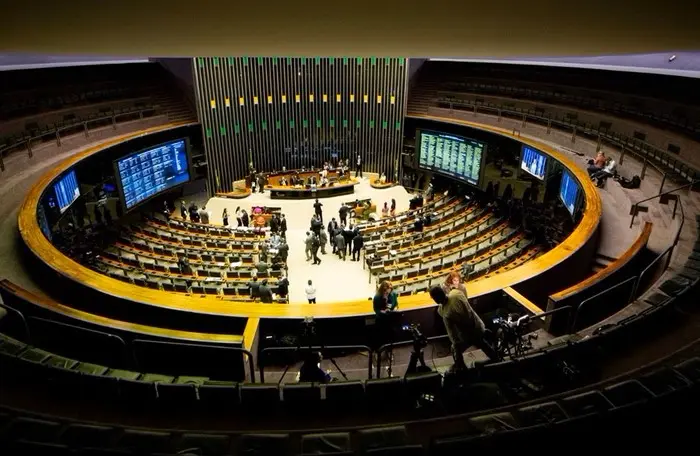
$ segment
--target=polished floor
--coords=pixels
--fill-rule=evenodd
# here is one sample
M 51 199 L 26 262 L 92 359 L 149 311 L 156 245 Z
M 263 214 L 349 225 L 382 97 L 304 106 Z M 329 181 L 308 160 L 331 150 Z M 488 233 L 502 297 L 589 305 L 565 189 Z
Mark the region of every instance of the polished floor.
M 290 286 L 290 302 L 305 302 L 307 281 L 311 280 L 316 289 L 318 303 L 343 300 L 370 299 L 374 294 L 376 285 L 374 278 L 370 279 L 368 271 L 362 268 L 362 262 L 353 262 L 350 255 L 344 261 L 331 253 L 330 245 L 326 246 L 326 254 L 318 254 L 322 265 L 313 265 L 311 261 L 306 261 L 304 238 L 310 226 L 310 221 L 314 211 L 313 205 L 314 200 L 271 200 L 268 192 L 254 194 L 242 200 L 236 200 L 216 197 L 209 200 L 206 208 L 212 212 L 212 223 L 217 224 L 223 223 L 221 218 L 224 207 L 228 209 L 229 214 L 234 214 L 238 206 L 249 212 L 251 207 L 256 206 L 280 207 L 285 215 L 288 225 L 287 240 L 290 248 L 288 261 Z M 333 217 L 339 220 L 338 210 L 341 203 L 360 199 L 371 198 L 378 208 L 379 216 L 384 202 L 391 204 L 391 198 L 396 200 L 398 213 L 408 209 L 410 195 L 401 185 L 384 189 L 375 189 L 370 186 L 369 176 L 365 176 L 355 188 L 355 194 L 319 199 L 322 204 L 324 228 Z

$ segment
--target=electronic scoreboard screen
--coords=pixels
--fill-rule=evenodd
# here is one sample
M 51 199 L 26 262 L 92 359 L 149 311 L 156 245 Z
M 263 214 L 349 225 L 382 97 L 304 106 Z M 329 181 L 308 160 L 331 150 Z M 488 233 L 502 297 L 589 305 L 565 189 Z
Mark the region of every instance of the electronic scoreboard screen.
M 417 137 L 417 150 L 419 167 L 425 169 L 433 171 L 458 179 L 465 181 L 473 185 L 479 185 L 483 161 L 487 146 L 482 142 L 452 134 L 429 131 L 419 130 Z
M 175 186 L 188 182 L 190 178 L 187 150 L 187 140 L 179 139 L 131 154 L 115 162 L 119 186 L 124 204 L 127 210 L 152 197 Z
M 538 150 L 528 146 L 522 146 L 521 163 L 521 169 L 543 181 L 546 174 L 546 169 L 547 159 L 546 155 Z
M 579 192 L 579 184 L 567 170 L 564 170 L 562 174 L 559 196 L 565 206 L 571 215 L 573 215 L 575 211 Z
M 54 186 L 54 190 L 60 213 L 63 213 L 80 195 L 80 190 L 76 175 L 75 170 L 71 170 L 58 181 Z

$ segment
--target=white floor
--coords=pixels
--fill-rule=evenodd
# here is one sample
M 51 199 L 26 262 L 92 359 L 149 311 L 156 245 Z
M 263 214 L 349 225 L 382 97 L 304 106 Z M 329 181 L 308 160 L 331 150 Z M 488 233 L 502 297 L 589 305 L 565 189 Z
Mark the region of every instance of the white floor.
M 326 255 L 318 254 L 323 263 L 317 267 L 306 261 L 304 239 L 310 225 L 310 220 L 314 212 L 313 206 L 314 200 L 271 200 L 268 191 L 262 194 L 258 193 L 241 200 L 236 200 L 216 197 L 209 200 L 206 206 L 212 213 L 211 224 L 222 224 L 221 216 L 224 208 L 228 208 L 229 214 L 233 215 L 238 205 L 250 213 L 251 206 L 260 206 L 281 207 L 287 219 L 288 228 L 287 239 L 290 248 L 288 259 L 291 303 L 306 302 L 305 290 L 308 280 L 312 280 L 317 289 L 317 302 L 339 301 L 367 299 L 373 296 L 375 291 L 374 281 L 370 283 L 368 270 L 363 270 L 361 262 L 352 262 L 349 255 L 344 262 L 336 256 L 332 255 L 330 245 L 326 248 Z M 355 187 L 355 194 L 319 199 L 323 206 L 324 228 L 333 216 L 339 221 L 338 212 L 341 203 L 360 199 L 371 198 L 379 213 L 385 201 L 390 204 L 393 197 L 397 202 L 397 212 L 408 210 L 410 195 L 401 185 L 379 190 L 371 187 L 367 178 Z

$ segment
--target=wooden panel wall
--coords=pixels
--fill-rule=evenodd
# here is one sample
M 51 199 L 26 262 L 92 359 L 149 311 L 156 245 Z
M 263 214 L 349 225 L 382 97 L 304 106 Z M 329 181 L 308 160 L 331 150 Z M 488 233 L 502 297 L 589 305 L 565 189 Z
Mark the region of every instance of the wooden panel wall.
M 408 59 L 377 57 L 311 57 L 303 58 L 281 57 L 201 57 L 192 59 L 199 119 L 202 126 L 209 173 L 209 188 L 212 193 L 231 191 L 233 181 L 243 178 L 248 172 L 248 164 L 251 159 L 256 171 L 269 171 L 317 166 L 336 156 L 341 159 L 355 158 L 358 153 L 363 157 L 364 171 L 383 172 L 392 177 L 401 154 L 407 90 Z

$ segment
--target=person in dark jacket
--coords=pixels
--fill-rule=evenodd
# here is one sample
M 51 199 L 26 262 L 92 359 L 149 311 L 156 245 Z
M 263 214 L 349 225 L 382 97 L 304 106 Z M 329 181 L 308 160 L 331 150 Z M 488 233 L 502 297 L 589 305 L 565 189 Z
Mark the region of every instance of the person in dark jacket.
M 319 219 L 321 223 L 323 222 L 322 209 L 323 204 L 318 201 L 320 200 L 316 199 L 314 205 L 314 210 L 315 214 Z
M 267 279 L 263 279 L 258 289 L 259 298 L 262 303 L 273 303 L 273 298 L 272 292 L 268 284 Z
M 289 281 L 285 274 L 283 273 L 280 277 L 278 283 L 278 295 L 283 298 L 286 298 L 288 294 L 289 290 Z
M 360 253 L 364 243 L 362 236 L 359 231 L 355 231 L 355 235 L 352 241 L 352 261 L 360 261 Z
M 287 222 L 284 214 L 281 214 L 281 217 L 279 221 L 279 229 L 281 233 L 281 238 L 286 238 L 287 224 Z
M 320 367 L 322 356 L 320 352 L 313 352 L 308 354 L 303 364 L 300 369 L 299 376 L 299 382 L 322 383 L 329 383 L 332 379 L 329 373 L 323 371 Z
M 279 246 L 278 249 L 278 254 L 281 260 L 286 263 L 287 261 L 289 248 L 287 243 L 284 241 L 282 241 Z
M 325 255 L 326 253 L 326 245 L 328 241 L 328 237 L 323 227 L 322 225 L 319 236 L 320 240 L 320 244 L 321 254 Z
M 342 258 L 345 262 L 346 254 L 346 249 L 345 238 L 339 229 L 335 237 L 335 242 L 336 252 L 340 258 Z
M 347 216 L 350 209 L 349 207 L 343 204 L 340 208 L 339 211 L 340 224 L 343 225 L 347 224 Z
M 316 265 L 316 264 L 320 265 L 322 261 L 318 257 L 318 252 L 320 248 L 321 244 L 320 236 L 317 234 L 313 234 L 312 241 L 312 252 L 313 264 Z

